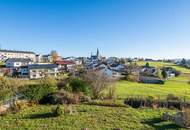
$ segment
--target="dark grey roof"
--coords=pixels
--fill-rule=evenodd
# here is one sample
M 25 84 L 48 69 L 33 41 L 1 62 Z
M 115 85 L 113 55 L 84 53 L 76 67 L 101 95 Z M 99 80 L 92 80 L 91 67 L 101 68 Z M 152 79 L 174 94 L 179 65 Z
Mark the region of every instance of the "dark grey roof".
M 32 60 L 28 58 L 10 58 L 5 61 L 5 62 L 9 61 L 10 62 L 23 62 L 27 63 L 32 62 Z
M 23 53 L 32 54 L 36 54 L 34 52 L 28 51 L 22 51 L 10 50 L 1 50 L 0 48 L 0 52 L 4 52 L 13 53 Z
M 32 64 L 27 66 L 29 67 L 27 68 L 32 69 L 50 69 L 59 67 L 55 64 Z

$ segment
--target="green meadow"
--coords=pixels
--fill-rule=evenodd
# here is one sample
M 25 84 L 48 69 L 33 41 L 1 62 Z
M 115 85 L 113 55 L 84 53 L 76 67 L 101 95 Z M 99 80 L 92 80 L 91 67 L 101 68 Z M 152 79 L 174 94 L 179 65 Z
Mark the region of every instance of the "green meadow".
M 150 66 L 158 68 L 167 67 L 172 67 L 179 71 L 183 72 L 181 73 L 186 73 L 190 74 L 190 69 L 185 68 L 180 66 L 178 66 L 172 63 L 162 62 L 148 62 L 149 64 Z M 143 61 L 139 61 L 135 63 L 139 64 L 138 65 L 142 66 L 146 64 L 147 62 Z
M 147 84 L 134 82 L 124 81 L 118 81 L 116 84 L 116 94 L 117 98 L 119 98 L 123 99 L 129 97 L 138 97 L 145 98 L 149 96 L 152 96 L 159 99 L 166 99 L 168 94 L 173 94 L 176 96 L 177 96 L 182 99 L 190 100 L 190 86 L 189 82 L 190 78 L 190 69 L 182 68 L 184 67 L 177 66 L 171 63 L 159 62 L 148 62 L 150 66 L 152 66 L 158 68 L 165 67 L 167 66 L 175 68 L 177 70 L 181 71 L 182 74 L 180 76 L 168 79 L 169 80 L 166 80 L 164 85 L 156 84 Z M 143 61 L 141 62 L 135 62 L 139 65 L 142 66 L 146 64 L 147 63 Z
M 77 112 L 72 115 L 64 115 L 60 117 L 56 117 L 52 116 L 51 109 L 56 106 L 42 106 L 40 105 L 36 107 L 30 107 L 16 114 L 11 114 L 0 118 L 0 129 L 5 130 L 5 129 L 10 130 L 48 130 L 46 129 L 53 130 L 80 130 L 83 128 L 87 128 L 90 130 L 112 130 L 115 128 L 119 128 L 122 130 L 150 130 L 161 129 L 159 130 L 168 129 L 178 129 L 178 127 L 171 122 L 163 122 L 159 119 L 163 112 L 168 112 L 172 114 L 176 112 L 175 110 L 159 109 L 155 110 L 151 109 L 136 109 L 121 107 L 108 107 L 96 106 L 84 105 L 74 105 L 73 107 Z
M 134 82 L 125 81 L 121 81 L 117 82 L 116 87 L 116 94 L 117 98 L 126 99 L 124 98 L 131 97 L 136 97 L 145 98 L 149 96 L 152 96 L 156 98 L 157 99 L 166 99 L 168 94 L 174 94 L 174 95 L 179 97 L 182 99 L 190 100 L 190 84 L 189 84 L 186 82 L 173 80 L 172 79 L 167 81 L 166 82 L 164 85 L 152 84 L 146 84 Z

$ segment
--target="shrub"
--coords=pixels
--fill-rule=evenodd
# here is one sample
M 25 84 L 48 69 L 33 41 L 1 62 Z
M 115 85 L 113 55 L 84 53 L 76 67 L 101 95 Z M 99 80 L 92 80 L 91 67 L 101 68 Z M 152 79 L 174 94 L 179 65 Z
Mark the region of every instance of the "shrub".
M 110 89 L 108 91 L 107 98 L 110 99 L 114 99 L 116 95 L 115 94 L 116 89 L 115 88 L 114 86 L 111 86 L 107 89 Z
M 168 94 L 167 96 L 167 100 L 170 101 L 179 101 L 180 100 L 179 97 L 178 97 L 173 94 Z
M 61 90 L 61 91 L 55 93 L 49 94 L 46 96 L 41 99 L 43 100 L 40 100 L 40 103 L 45 104 L 76 104 L 80 102 L 87 102 L 91 101 L 91 98 L 81 93 L 72 93 L 65 91 Z
M 58 81 L 57 86 L 59 90 L 62 89 L 66 90 L 67 91 L 72 92 L 72 89 L 70 85 L 69 84 L 69 79 L 62 79 Z
M 11 110 L 14 114 L 15 113 L 19 111 L 22 110 L 27 107 L 27 102 L 24 100 L 17 100 L 19 101 L 14 101 L 12 105 L 11 104 L 10 112 Z
M 88 96 L 83 95 L 81 96 L 80 97 L 80 102 L 83 102 L 81 103 L 86 102 L 91 102 L 91 98 Z
M 25 98 L 30 101 L 39 102 L 44 96 L 48 96 L 47 95 L 56 91 L 56 84 L 54 80 L 49 78 L 45 78 L 41 80 L 40 83 L 41 84 L 34 85 L 30 85 L 22 89 L 21 92 L 25 97 Z
M 13 89 L 13 84 L 11 84 L 10 80 L 7 79 L 3 77 L 0 77 L 0 100 L 4 100 L 10 97 L 14 94 Z
M 152 96 L 148 96 L 147 99 L 147 101 L 155 101 L 157 98 L 158 97 Z
M 65 105 L 64 106 L 64 110 L 65 114 L 69 114 L 70 115 L 74 113 L 73 110 L 73 109 L 72 105 L 67 105 L 69 104 Z
M 110 77 L 104 73 L 103 72 L 95 71 L 91 70 L 93 71 L 88 71 L 84 76 L 84 80 L 89 84 L 90 88 L 90 89 L 92 93 L 93 98 L 97 99 L 102 92 L 104 90 L 111 86 L 114 82 L 116 80 L 114 80 Z
M 85 104 L 91 105 L 102 106 L 115 107 L 129 107 L 123 103 L 119 102 L 117 102 L 110 100 L 102 100 L 104 101 L 98 100 L 94 100 Z
M 184 108 L 183 110 L 184 114 L 185 126 L 186 127 L 190 127 L 190 108 Z
M 71 79 L 69 84 L 71 87 L 73 92 L 79 93 L 77 92 L 82 92 L 86 95 L 89 95 L 90 94 L 90 90 L 89 87 L 86 82 L 79 78 L 75 78 Z
M 15 96 L 15 92 L 17 92 L 19 88 L 20 87 L 24 84 L 20 83 L 20 82 L 19 80 L 4 78 L 6 77 L 0 77 L 0 89 L 1 87 L 0 92 L 0 100 L 4 100 L 9 98 L 13 96 L 14 94 Z
M 63 116 L 65 112 L 64 106 L 60 105 L 58 105 L 54 111 L 53 109 L 53 112 L 54 116 L 58 117 L 59 116 Z
M 129 75 L 126 76 L 126 80 L 133 82 L 139 82 L 139 76 L 129 74 Z

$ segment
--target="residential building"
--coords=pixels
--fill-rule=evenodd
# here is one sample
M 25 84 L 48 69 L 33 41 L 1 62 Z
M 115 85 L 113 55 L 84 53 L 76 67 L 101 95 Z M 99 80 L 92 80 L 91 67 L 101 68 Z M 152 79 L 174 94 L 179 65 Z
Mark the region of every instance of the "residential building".
M 0 50 L 0 61 L 4 61 L 10 58 L 24 58 L 31 59 L 34 63 L 36 59 L 35 54 L 34 52 L 26 51 L 21 51 L 7 50 Z
M 49 55 L 42 55 L 38 54 L 37 56 L 36 54 L 36 63 L 52 63 L 53 61 L 53 60 L 52 56 L 48 54 Z
M 18 68 L 22 66 L 27 66 L 25 65 L 32 64 L 33 63 L 31 59 L 27 58 L 28 59 L 24 58 L 10 58 L 5 61 L 6 68 Z
M 58 68 L 60 72 L 74 72 L 76 67 L 76 65 L 74 61 L 68 60 L 63 60 L 59 61 L 55 61 L 57 62 L 54 64 L 58 65 Z
M 54 64 L 33 64 L 26 66 L 29 68 L 21 68 L 21 74 L 28 74 L 28 77 L 31 79 L 37 79 L 45 77 L 50 76 L 56 77 L 58 74 L 58 66 Z M 27 71 L 28 69 L 28 73 Z

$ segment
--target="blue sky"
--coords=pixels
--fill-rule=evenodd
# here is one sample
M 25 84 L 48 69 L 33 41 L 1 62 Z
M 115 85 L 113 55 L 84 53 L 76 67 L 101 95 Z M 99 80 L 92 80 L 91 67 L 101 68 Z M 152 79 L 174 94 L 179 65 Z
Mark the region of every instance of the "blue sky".
M 61 56 L 88 56 L 91 52 L 95 53 L 97 46 L 102 54 L 102 55 L 107 56 L 132 57 L 166 58 L 190 58 L 190 0 L 0 0 L 0 43 L 3 49 L 28 50 L 38 53 L 48 53 L 52 50 L 57 50 Z

